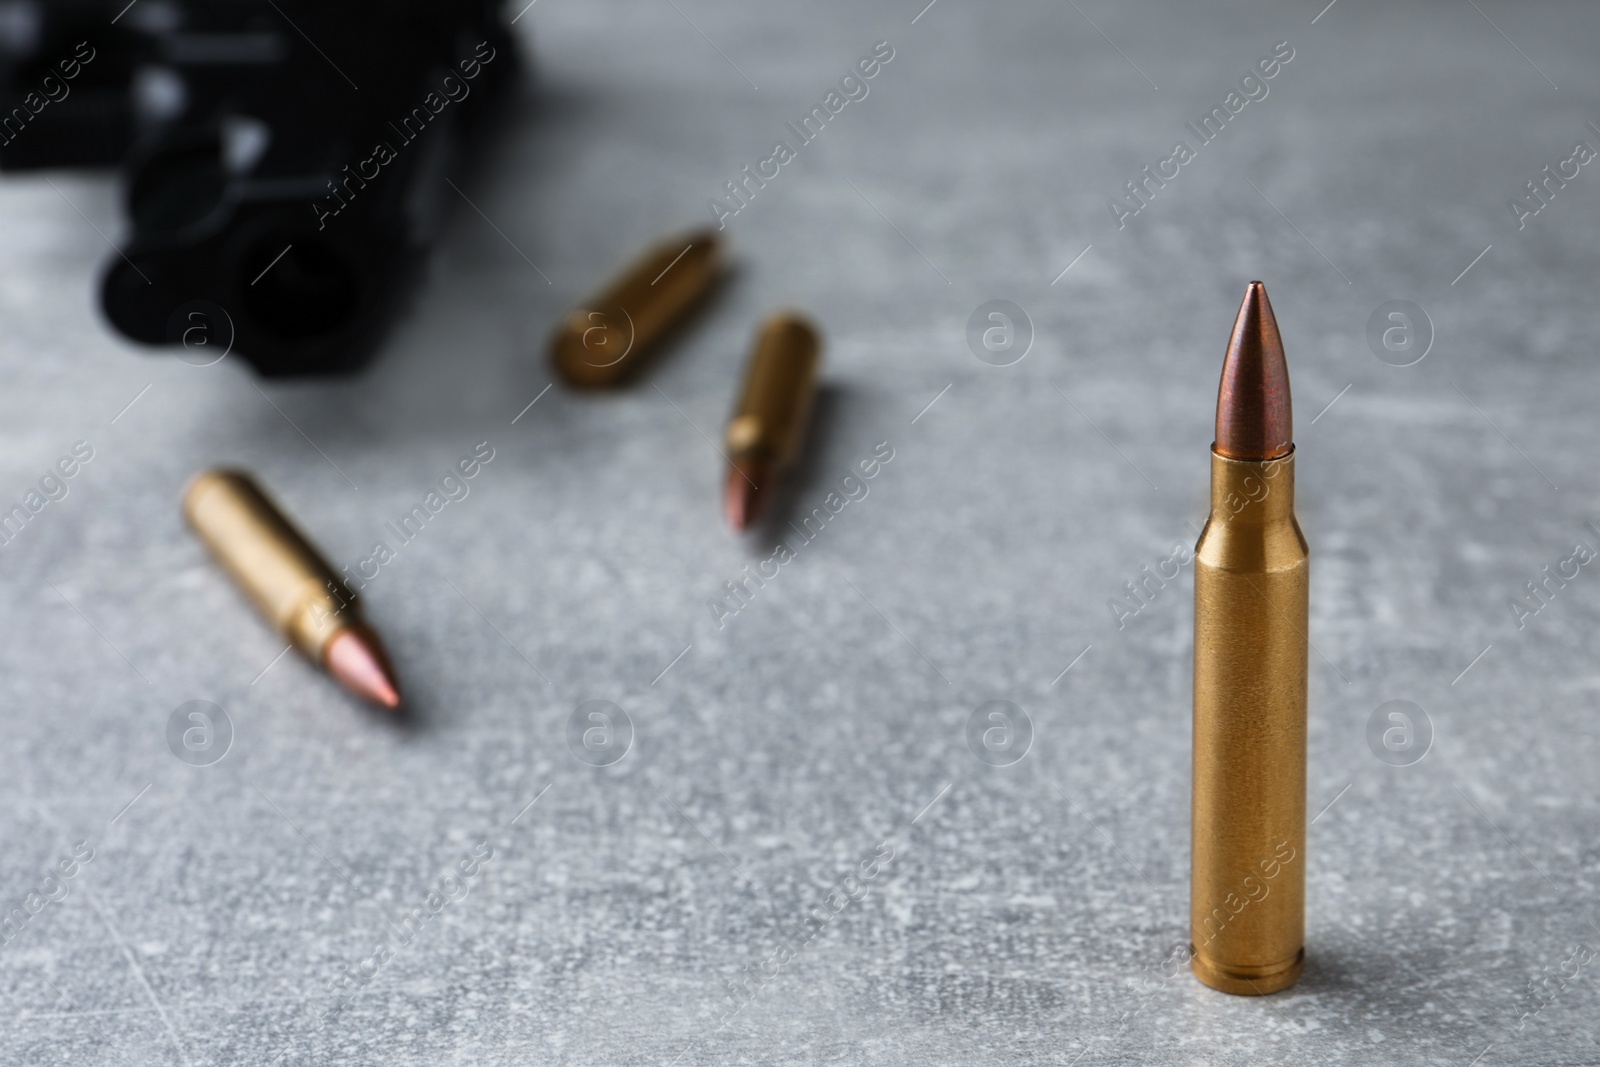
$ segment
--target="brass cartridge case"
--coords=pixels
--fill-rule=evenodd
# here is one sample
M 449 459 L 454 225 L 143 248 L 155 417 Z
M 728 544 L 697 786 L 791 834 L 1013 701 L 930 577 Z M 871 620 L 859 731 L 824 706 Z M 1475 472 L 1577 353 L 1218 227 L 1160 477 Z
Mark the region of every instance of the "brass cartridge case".
M 1299 978 L 1303 963 L 1304 925 L 1309 549 L 1294 516 L 1294 452 L 1278 458 L 1260 461 L 1231 459 L 1212 451 L 1211 514 L 1196 546 L 1191 918 L 1191 968 L 1201 982 L 1225 992 L 1254 996 L 1287 988 Z
M 326 649 L 336 636 L 362 623 L 357 609 L 347 592 L 337 597 L 338 575 L 246 473 L 216 468 L 199 473 L 184 492 L 183 509 L 186 519 L 204 544 L 276 630 L 300 652 L 319 665 L 324 663 Z
M 768 461 L 779 470 L 791 465 L 799 453 L 810 416 L 821 353 L 821 339 L 809 321 L 795 312 L 780 312 L 769 317 L 763 324 L 749 360 L 743 386 L 726 432 L 726 446 L 730 460 L 752 457 Z
M 601 388 L 617 385 L 634 373 L 672 329 L 706 295 L 722 271 L 722 242 L 714 230 L 706 230 L 671 238 L 651 247 L 607 288 L 567 314 L 552 337 L 550 353 L 554 369 L 568 383 L 578 387 Z

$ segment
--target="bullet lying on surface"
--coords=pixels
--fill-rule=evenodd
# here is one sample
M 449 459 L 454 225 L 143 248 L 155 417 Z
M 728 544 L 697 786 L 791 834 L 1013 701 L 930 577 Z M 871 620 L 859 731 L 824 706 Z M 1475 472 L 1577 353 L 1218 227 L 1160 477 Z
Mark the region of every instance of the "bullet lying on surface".
M 1191 968 L 1200 981 L 1223 992 L 1256 996 L 1281 990 L 1297 982 L 1303 966 L 1304 921 L 1308 612 L 1308 548 L 1294 515 L 1295 468 L 1288 372 L 1276 321 L 1263 285 L 1252 281 L 1237 317 L 1221 374 L 1211 466 L 1211 511 L 1196 548 L 1191 918 Z
M 715 231 L 708 230 L 678 236 L 655 245 L 605 289 L 565 316 L 551 341 L 551 358 L 555 371 L 570 384 L 581 387 L 602 388 L 617 385 L 633 374 L 665 337 L 707 295 L 722 271 L 722 243 Z
M 353 693 L 393 709 L 401 704 L 392 669 L 376 634 L 365 625 L 348 589 L 339 583 L 337 574 L 246 473 L 219 469 L 203 471 L 192 479 L 184 494 L 183 510 L 192 529 L 276 630 L 306 657 L 329 672 Z
M 729 464 L 723 500 L 728 521 L 737 532 L 747 530 L 757 519 L 774 493 L 781 475 L 797 459 L 811 411 L 821 353 L 821 340 L 812 325 L 797 313 L 785 312 L 770 316 L 762 326 L 747 367 L 744 383 L 725 436 Z

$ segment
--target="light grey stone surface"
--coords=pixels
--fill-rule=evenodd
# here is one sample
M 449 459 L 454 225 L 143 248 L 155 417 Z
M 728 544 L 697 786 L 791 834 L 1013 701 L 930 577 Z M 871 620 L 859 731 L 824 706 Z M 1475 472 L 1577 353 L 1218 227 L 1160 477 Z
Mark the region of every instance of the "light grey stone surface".
M 723 0 L 544 2 L 520 20 L 540 74 L 493 160 L 464 187 L 484 216 L 460 204 L 415 305 L 373 367 L 351 381 L 259 384 L 231 361 L 201 370 L 112 337 L 93 310 L 91 285 L 118 227 L 112 182 L 70 173 L 0 179 L 0 499 L 15 501 L 80 438 L 95 458 L 0 556 L 5 733 L 0 746 L 0 907 L 9 912 L 82 840 L 94 858 L 0 950 L 0 1062 L 21 1064 L 1402 1063 L 1600 1063 L 1598 965 L 1563 962 L 1600 946 L 1596 782 L 1600 582 L 1587 566 L 1520 629 L 1510 602 L 1596 534 L 1596 177 L 1588 166 L 1520 231 L 1507 199 L 1581 140 L 1600 145 L 1600 9 L 1575 3 L 1182 5 L 903 3 L 756 6 Z M 1233 999 L 1160 969 L 1186 935 L 1191 576 L 1187 570 L 1119 631 L 1106 602 L 1203 522 L 1212 406 L 1222 348 L 1246 280 L 1266 279 L 1289 347 L 1298 415 L 1300 517 L 1313 551 L 1308 961 L 1302 983 L 1273 999 Z M 181 526 L 176 498 L 193 470 L 222 461 L 253 467 L 340 563 L 354 562 L 472 445 L 487 439 L 495 460 L 369 587 L 370 614 L 398 657 L 418 722 L 400 730 L 351 702 L 268 633 Z M 552 318 L 651 238 L 711 218 L 706 203 L 882 39 L 895 58 L 728 226 L 739 271 L 711 310 L 635 389 L 591 398 L 548 385 L 541 344 Z M 720 629 L 708 602 L 791 531 L 780 523 L 741 543 L 720 524 L 717 437 L 758 316 L 782 304 L 806 308 L 827 332 L 826 388 L 809 458 L 786 507 L 797 521 L 881 440 L 895 453 L 870 486 Z M 1121 231 L 1106 204 L 1282 41 L 1295 56 Z M 495 850 L 464 897 L 419 926 L 341 1014 L 324 1019 L 338 987 L 482 840 Z M 843 876 L 892 847 L 893 860 L 729 1021 L 728 983 L 761 971 Z M 1420 364 L 1393 368 L 1367 348 L 1367 317 L 1392 298 L 1424 306 L 1438 335 Z M 1020 363 L 993 368 L 967 350 L 967 316 L 997 297 L 1025 307 L 1037 337 Z M 992 698 L 1024 706 L 1037 737 L 1020 763 L 987 767 L 964 740 L 971 711 Z M 568 716 L 588 699 L 623 707 L 636 734 L 622 762 L 596 770 L 568 750 Z M 167 749 L 168 717 L 189 699 L 223 706 L 236 736 L 220 763 L 189 767 Z M 1364 740 L 1369 715 L 1392 698 L 1425 708 L 1435 737 L 1420 763 L 1387 767 Z M 1519 1025 L 1540 976 L 1557 996 Z

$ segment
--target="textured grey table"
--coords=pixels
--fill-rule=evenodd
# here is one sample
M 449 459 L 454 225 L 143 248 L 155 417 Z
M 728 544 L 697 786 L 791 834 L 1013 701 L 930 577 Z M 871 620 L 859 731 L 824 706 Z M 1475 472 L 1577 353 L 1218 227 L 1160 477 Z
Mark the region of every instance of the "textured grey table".
M 1597 535 L 1595 174 L 1586 166 L 1521 227 L 1507 200 L 1600 135 L 1600 10 L 1581 4 L 1172 4 L 1158 16 L 1109 4 L 817 3 L 763 11 L 727 0 L 545 1 L 520 21 L 541 75 L 492 164 L 470 180 L 417 303 L 371 370 L 350 382 L 259 384 L 230 359 L 206 369 L 132 349 L 98 321 L 89 284 L 118 230 L 112 183 L 71 173 L 0 180 L 0 495 L 9 507 L 80 439 L 94 457 L 0 554 L 6 730 L 0 752 L 0 913 L 25 915 L 0 950 L 0 1061 L 10 1064 L 1421 1063 L 1598 1063 L 1596 713 L 1600 581 L 1584 566 L 1533 615 L 1510 605 Z M 1245 281 L 1266 279 L 1290 350 L 1299 422 L 1301 520 L 1313 549 L 1308 965 L 1298 987 L 1265 1001 L 1212 993 L 1166 963 L 1186 938 L 1191 576 L 1187 569 L 1119 629 L 1107 604 L 1203 521 L 1212 405 L 1223 344 Z M 182 530 L 176 496 L 194 469 L 224 460 L 254 467 L 341 563 L 354 563 L 476 442 L 496 458 L 369 586 L 370 613 L 399 659 L 417 723 L 397 730 L 288 655 Z M 883 40 L 894 57 L 728 224 L 739 273 L 713 308 L 635 389 L 593 398 L 551 388 L 540 345 L 552 318 L 650 238 L 710 218 L 708 202 Z M 709 606 L 792 530 L 782 520 L 741 544 L 721 526 L 716 439 L 757 317 L 781 304 L 809 309 L 828 333 L 827 393 L 786 514 L 798 523 L 881 441 L 895 457 L 735 615 Z M 1282 40 L 1294 58 L 1120 230 L 1107 202 L 1180 139 Z M 1389 366 L 1367 344 L 1367 319 L 1390 299 L 1422 305 L 1436 334 L 1421 363 Z M 974 358 L 965 325 L 992 298 L 1024 307 L 1035 335 L 1026 357 L 1004 368 Z M 969 717 L 990 699 L 1026 708 L 1032 748 L 1011 766 L 981 763 L 966 740 Z M 191 699 L 223 707 L 234 736 L 223 759 L 195 767 L 168 749 L 168 719 Z M 1390 699 L 1418 704 L 1433 736 L 1421 761 L 1388 766 L 1367 743 L 1367 721 Z M 573 711 L 593 699 L 624 709 L 632 744 L 610 767 L 628 728 L 569 746 Z

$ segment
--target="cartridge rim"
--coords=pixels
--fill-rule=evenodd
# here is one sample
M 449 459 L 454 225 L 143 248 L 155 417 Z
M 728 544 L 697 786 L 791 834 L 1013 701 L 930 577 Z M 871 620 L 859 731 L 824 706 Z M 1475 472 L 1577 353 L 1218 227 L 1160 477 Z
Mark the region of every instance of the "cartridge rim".
M 1208 959 L 1195 950 L 1191 943 L 1191 970 L 1200 981 L 1210 987 L 1229 994 L 1246 996 L 1265 995 L 1280 991 L 1294 985 L 1301 976 L 1305 955 L 1303 946 L 1288 964 L 1276 963 L 1263 966 L 1227 966 Z

